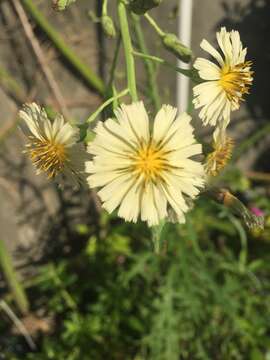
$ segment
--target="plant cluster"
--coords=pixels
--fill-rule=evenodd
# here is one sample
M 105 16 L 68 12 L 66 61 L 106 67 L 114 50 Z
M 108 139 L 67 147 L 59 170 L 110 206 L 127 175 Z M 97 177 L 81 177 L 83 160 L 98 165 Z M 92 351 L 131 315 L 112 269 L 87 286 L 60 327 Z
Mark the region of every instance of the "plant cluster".
M 193 103 L 196 108 L 200 108 L 199 116 L 203 124 L 213 126 L 213 151 L 203 151 L 201 143 L 196 141 L 190 115 L 169 105 L 163 105 L 152 121 L 137 92 L 135 61 L 136 54 L 130 34 L 130 26 L 129 21 L 133 17 L 139 26 L 137 14 L 143 15 L 155 30 L 166 48 L 183 61 L 190 62 L 192 53 L 174 34 L 164 32 L 147 11 L 152 8 L 159 5 L 160 1 L 135 1 L 117 1 L 119 28 L 119 37 L 124 49 L 126 65 L 127 88 L 118 93 L 116 89 L 113 73 L 117 64 L 117 50 L 110 81 L 110 87 L 114 94 L 80 126 L 73 125 L 61 116 L 57 116 L 53 121 L 49 120 L 45 110 L 35 103 L 25 105 L 20 115 L 27 125 L 26 134 L 28 138 L 27 151 L 38 172 L 44 172 L 51 178 L 58 180 L 63 177 L 79 184 L 86 181 L 91 189 L 99 189 L 97 193 L 105 209 L 110 213 L 118 209 L 118 216 L 128 221 L 136 222 L 140 219 L 147 222 L 150 227 L 161 226 L 167 222 L 185 223 L 185 214 L 193 205 L 193 200 L 202 192 L 211 194 L 243 215 L 243 219 L 250 228 L 263 226 L 263 219 L 253 215 L 232 195 L 227 191 L 215 189 L 215 178 L 226 165 L 232 154 L 233 142 L 227 135 L 227 128 L 231 119 L 231 113 L 239 108 L 244 95 L 248 93 L 253 80 L 252 61 L 246 61 L 247 48 L 243 48 L 238 30 L 229 32 L 223 27 L 217 34 L 217 41 L 221 51 L 219 53 L 205 38 L 200 46 L 214 58 L 215 63 L 203 58 L 197 58 L 191 71 L 178 70 L 195 81 Z M 101 22 L 105 34 L 112 37 L 116 36 L 115 26 L 107 11 L 108 2 L 103 0 Z M 109 103 L 113 104 L 114 115 L 105 121 L 98 121 L 93 130 L 89 126 Z M 69 5 L 70 1 L 56 1 L 54 5 L 61 11 Z M 117 104 L 118 100 L 129 93 L 132 104 Z M 146 60 L 150 57 L 143 51 L 138 55 Z M 138 27 L 141 41 L 144 45 L 143 34 Z M 87 143 L 87 151 L 84 147 L 83 143 Z M 126 15 L 130 11 L 131 18 Z
M 106 86 L 79 65 L 81 70 L 104 98 L 103 104 L 85 120 L 79 122 L 59 114 L 52 114 L 35 102 L 24 105 L 20 111 L 21 127 L 27 138 L 26 151 L 38 173 L 45 173 L 49 180 L 62 184 L 69 182 L 75 187 L 85 186 L 96 192 L 104 211 L 99 215 L 95 229 L 83 223 L 76 228 L 76 234 L 87 242 L 72 259 L 63 256 L 43 267 L 35 283 L 30 285 L 29 296 L 35 304 L 35 295 L 39 294 L 39 305 L 51 320 L 48 330 L 33 333 L 39 347 L 31 353 L 17 337 L 7 338 L 1 352 L 6 359 L 44 360 L 55 359 L 79 360 L 95 359 L 166 360 L 189 359 L 241 359 L 260 360 L 270 358 L 269 260 L 270 206 L 265 193 L 260 194 L 250 181 L 234 166 L 234 160 L 242 151 L 228 134 L 233 112 L 237 110 L 252 86 L 253 74 L 251 61 L 246 59 L 248 50 L 243 47 L 238 30 L 227 31 L 223 26 L 216 34 L 218 49 L 203 38 L 200 47 L 214 59 L 199 58 L 193 59 L 192 51 L 173 34 L 162 29 L 150 14 L 150 10 L 162 4 L 162 0 L 116 0 L 117 18 L 113 20 L 108 11 L 108 0 L 102 0 L 100 19 L 91 14 L 92 19 L 99 22 L 106 36 L 112 41 L 116 40 L 116 50 Z M 178 109 L 161 101 L 156 80 L 156 63 L 189 77 L 192 82 L 192 102 L 194 109 Z M 142 18 L 154 29 L 162 46 L 184 62 L 193 64 L 190 70 L 180 68 L 148 52 L 141 25 Z M 136 61 L 144 61 L 149 92 L 145 95 L 137 91 Z M 115 75 L 122 46 L 125 62 L 126 88 L 119 90 Z M 192 112 L 196 110 L 203 126 L 208 126 L 211 132 L 211 140 L 207 141 L 198 134 L 192 122 Z M 69 6 L 76 6 L 75 0 L 52 0 L 53 8 L 62 12 Z M 37 13 L 30 0 L 23 3 L 47 30 L 47 24 Z M 71 52 L 67 53 L 74 66 L 79 66 Z M 249 201 L 241 201 L 244 193 L 249 195 Z M 53 34 L 54 41 L 61 47 L 61 41 Z

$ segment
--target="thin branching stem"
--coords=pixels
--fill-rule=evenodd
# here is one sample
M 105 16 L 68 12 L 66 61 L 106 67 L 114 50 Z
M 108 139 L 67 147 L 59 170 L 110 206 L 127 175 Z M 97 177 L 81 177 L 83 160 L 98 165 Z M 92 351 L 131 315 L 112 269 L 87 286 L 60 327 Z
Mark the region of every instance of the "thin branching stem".
M 197 74 L 193 69 L 189 70 L 190 69 L 183 69 L 176 66 L 158 57 L 150 55 L 145 54 L 140 52 L 134 51 L 133 52 L 133 53 L 135 56 L 140 57 L 144 59 L 148 59 L 155 62 L 160 63 L 158 64 L 164 65 L 190 78 L 193 82 L 198 83 L 200 82 L 199 76 Z
M 97 117 L 105 108 L 116 100 L 128 94 L 129 93 L 129 89 L 126 89 L 124 90 L 115 96 L 112 97 L 106 101 L 92 114 L 91 115 L 85 122 L 89 124 L 94 121 Z
M 144 16 L 152 27 L 153 27 L 158 34 L 159 36 L 163 37 L 165 34 L 165 32 L 161 29 L 153 18 L 147 13 L 145 13 Z

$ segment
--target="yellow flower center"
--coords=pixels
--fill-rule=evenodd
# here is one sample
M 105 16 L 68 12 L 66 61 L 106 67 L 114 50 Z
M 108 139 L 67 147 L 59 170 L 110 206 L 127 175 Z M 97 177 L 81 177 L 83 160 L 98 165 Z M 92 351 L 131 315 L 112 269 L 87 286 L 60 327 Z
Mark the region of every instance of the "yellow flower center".
M 157 147 L 153 144 L 147 144 L 149 145 L 144 145 L 138 150 L 137 154 L 133 157 L 134 163 L 134 170 L 145 177 L 146 180 L 153 179 L 159 176 L 160 177 L 163 170 L 168 167 L 168 164 L 164 152 Z
M 52 178 L 56 176 L 60 172 L 63 170 L 65 162 L 67 161 L 67 156 L 65 146 L 62 144 L 56 143 L 53 141 L 47 140 L 39 140 L 35 138 L 32 138 L 33 141 L 29 144 L 25 145 L 28 147 L 27 153 L 28 152 L 33 163 L 37 169 L 45 172 L 48 174 L 48 178 Z
M 238 105 L 239 101 L 242 100 L 243 95 L 249 93 L 249 88 L 252 83 L 253 78 L 252 77 L 253 71 L 250 71 L 250 67 L 252 64 L 251 60 L 243 63 L 238 64 L 233 67 L 231 67 L 225 64 L 221 71 L 221 76 L 219 82 L 222 87 L 226 93 L 228 99 L 236 105 Z

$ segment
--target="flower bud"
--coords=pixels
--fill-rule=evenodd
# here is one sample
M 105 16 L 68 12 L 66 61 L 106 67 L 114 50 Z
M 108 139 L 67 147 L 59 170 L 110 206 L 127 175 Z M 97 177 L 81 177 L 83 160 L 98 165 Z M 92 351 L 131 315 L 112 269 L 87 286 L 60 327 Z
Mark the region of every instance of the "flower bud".
M 183 62 L 188 63 L 191 59 L 192 52 L 189 48 L 182 44 L 175 34 L 170 33 L 166 33 L 163 37 L 163 44 L 166 48 L 168 50 L 173 53 L 176 57 L 183 61 Z
M 241 218 L 247 227 L 251 231 L 259 231 L 264 229 L 264 216 L 260 215 L 259 216 L 255 214 L 248 209 L 246 207 L 238 198 L 225 189 L 212 189 L 208 191 L 208 195 L 210 196 L 218 202 L 229 208 L 237 215 Z
M 115 37 L 116 33 L 114 24 L 112 18 L 107 15 L 103 15 L 101 19 L 101 22 L 102 28 L 105 34 L 109 37 Z
M 161 0 L 130 0 L 129 4 L 130 10 L 139 15 L 141 15 L 153 8 L 158 6 L 163 1 Z
M 62 11 L 66 9 L 70 4 L 76 1 L 77 0 L 52 0 L 53 6 L 56 10 Z

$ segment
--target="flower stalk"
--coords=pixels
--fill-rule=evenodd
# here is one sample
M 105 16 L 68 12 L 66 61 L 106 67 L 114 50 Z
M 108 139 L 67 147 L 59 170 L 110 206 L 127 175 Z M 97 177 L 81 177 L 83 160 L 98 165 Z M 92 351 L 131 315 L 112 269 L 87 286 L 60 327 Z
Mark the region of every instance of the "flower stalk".
M 118 99 L 128 94 L 129 93 L 129 89 L 126 89 L 124 90 L 115 96 L 112 97 L 106 101 L 86 120 L 87 125 L 88 124 L 92 123 L 103 110 L 109 105 Z
M 181 43 L 181 42 L 175 34 L 171 33 L 167 33 L 162 30 L 158 25 L 154 19 L 147 13 L 144 16 L 157 33 L 161 39 L 164 47 L 169 51 L 173 53 L 175 56 L 181 60 L 186 63 L 189 63 L 191 59 L 192 53 L 191 49 L 190 49 Z
M 108 0 L 103 0 L 102 8 L 102 12 L 101 23 L 104 33 L 109 37 L 115 38 L 114 37 L 116 36 L 116 32 L 114 24 L 112 19 L 109 15 L 108 17 L 107 10 Z
M 127 74 L 127 79 L 128 85 L 133 102 L 138 100 L 136 84 L 135 65 L 132 48 L 132 45 L 129 30 L 129 26 L 128 22 L 126 9 L 125 5 L 122 1 L 118 1 L 118 12 L 120 27 L 125 55 Z
M 133 51 L 133 53 L 135 56 L 150 60 L 159 64 L 164 65 L 183 75 L 188 77 L 195 83 L 200 83 L 201 81 L 201 79 L 199 78 L 197 70 L 193 69 L 183 69 L 176 66 L 158 57 L 135 51 Z
M 153 18 L 147 13 L 145 14 L 144 15 L 144 16 L 160 37 L 164 37 L 165 36 L 165 32 L 161 29 Z

